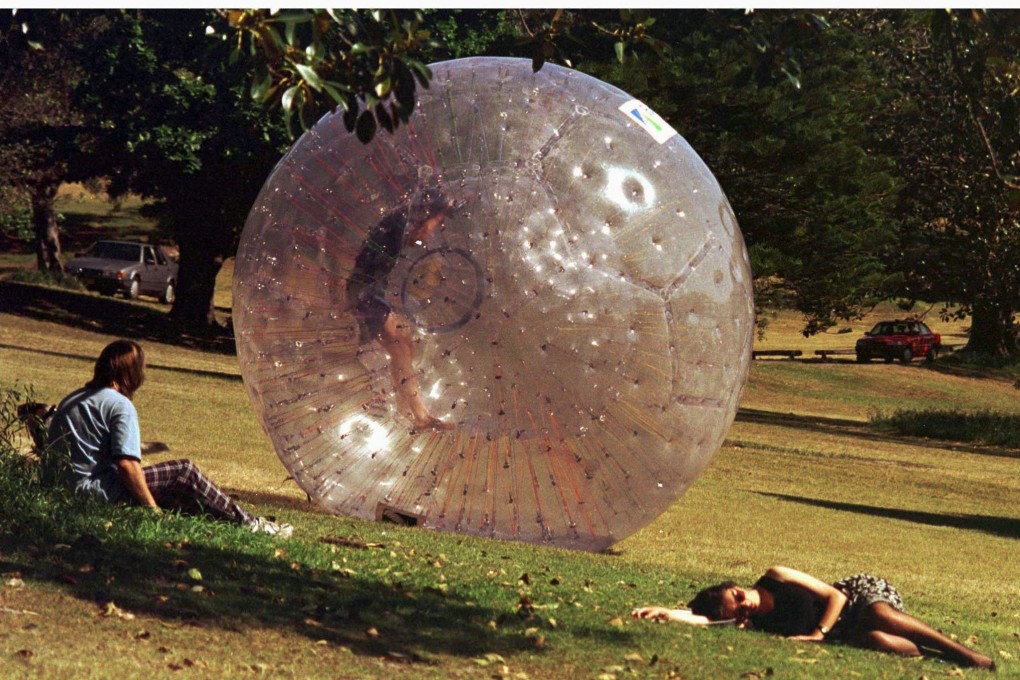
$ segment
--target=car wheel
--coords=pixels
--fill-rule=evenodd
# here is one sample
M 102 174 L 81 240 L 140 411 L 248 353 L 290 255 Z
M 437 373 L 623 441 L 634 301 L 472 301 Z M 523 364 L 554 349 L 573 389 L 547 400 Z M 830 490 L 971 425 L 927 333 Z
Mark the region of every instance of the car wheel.
M 857 354 L 856 357 L 856 361 L 859 363 L 869 363 L 871 358 L 869 356 L 861 354 Z
M 132 278 L 129 288 L 125 292 L 125 297 L 129 299 L 134 300 L 138 299 L 140 292 L 140 281 L 136 278 Z
M 912 352 L 910 348 L 904 348 L 901 355 L 900 360 L 902 363 L 906 364 L 910 363 L 913 358 Z
M 926 361 L 930 363 L 935 361 L 937 357 L 938 352 L 936 348 L 932 347 L 926 355 L 925 357 Z
M 160 301 L 165 304 L 172 304 L 175 300 L 175 289 L 173 281 L 167 283 L 163 293 L 160 298 Z

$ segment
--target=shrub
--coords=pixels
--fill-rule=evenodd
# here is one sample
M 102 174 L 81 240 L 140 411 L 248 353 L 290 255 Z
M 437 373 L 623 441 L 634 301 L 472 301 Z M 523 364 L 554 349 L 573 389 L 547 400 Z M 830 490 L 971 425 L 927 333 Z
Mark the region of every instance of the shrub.
M 85 290 L 80 281 L 72 275 L 61 272 L 53 272 L 48 270 L 30 269 L 21 269 L 10 276 L 10 280 L 25 283 L 54 286 L 67 289 L 80 291 Z
M 969 413 L 951 410 L 930 409 L 921 411 L 899 410 L 888 416 L 879 413 L 871 417 L 871 423 L 874 427 L 904 435 L 963 442 L 971 442 L 990 445 L 1020 448 L 1020 416 L 984 411 Z

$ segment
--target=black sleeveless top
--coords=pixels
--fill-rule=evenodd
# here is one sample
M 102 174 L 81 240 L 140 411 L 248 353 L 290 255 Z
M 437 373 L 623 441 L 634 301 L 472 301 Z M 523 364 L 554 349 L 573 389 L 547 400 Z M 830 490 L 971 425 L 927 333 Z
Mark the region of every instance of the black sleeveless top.
M 755 629 L 784 636 L 805 635 L 815 630 L 824 611 L 824 602 L 815 597 L 811 592 L 799 586 L 780 582 L 768 576 L 763 576 L 754 584 L 755 588 L 765 590 L 772 594 L 774 601 L 774 608 L 766 614 L 752 616 L 750 620 Z

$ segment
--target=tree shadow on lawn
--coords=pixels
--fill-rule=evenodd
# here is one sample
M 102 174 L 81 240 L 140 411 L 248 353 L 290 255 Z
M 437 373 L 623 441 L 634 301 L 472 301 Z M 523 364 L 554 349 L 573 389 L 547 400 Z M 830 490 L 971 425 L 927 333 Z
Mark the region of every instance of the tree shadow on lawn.
M 980 446 L 901 435 L 889 434 L 873 430 L 868 423 L 854 420 L 778 412 L 747 408 L 740 408 L 736 416 L 736 421 L 793 428 L 883 443 L 918 446 L 952 452 L 960 452 L 986 456 L 1009 458 L 1020 458 L 1020 450 L 991 446 Z
M 202 335 L 188 333 L 175 324 L 164 310 L 107 297 L 8 281 L 0 281 L 0 312 L 44 321 L 118 337 L 145 340 L 227 354 L 236 353 L 233 337 L 227 333 Z
M 933 513 L 922 511 L 880 507 L 861 504 L 841 502 L 783 494 L 764 492 L 755 492 L 759 495 L 817 507 L 905 521 L 926 525 L 955 528 L 973 531 L 978 531 L 1002 537 L 1015 539 L 1020 538 L 1020 519 L 1015 518 L 968 514 Z
M 0 535 L 0 547 L 7 556 L 0 558 L 0 572 L 19 571 L 23 578 L 51 581 L 79 599 L 95 602 L 102 608 L 113 602 L 120 610 L 193 625 L 241 632 L 253 628 L 272 628 L 350 648 L 356 654 L 415 663 L 435 663 L 437 654 L 469 658 L 491 653 L 506 655 L 537 649 L 523 631 L 536 623 L 511 611 L 496 612 L 435 588 L 401 585 L 394 575 L 392 585 L 362 578 L 355 574 L 308 568 L 288 558 L 288 541 L 278 542 L 282 555 L 275 559 L 190 543 L 158 544 L 139 540 L 114 542 L 86 534 L 69 546 L 58 544 L 57 537 L 34 534 L 29 541 L 17 527 Z M 603 638 L 626 636 L 622 631 L 587 631 Z M 9 557 L 14 551 L 29 557 L 19 563 Z M 200 582 L 188 575 L 192 568 L 200 569 Z M 500 623 L 494 631 L 487 623 L 494 619 Z

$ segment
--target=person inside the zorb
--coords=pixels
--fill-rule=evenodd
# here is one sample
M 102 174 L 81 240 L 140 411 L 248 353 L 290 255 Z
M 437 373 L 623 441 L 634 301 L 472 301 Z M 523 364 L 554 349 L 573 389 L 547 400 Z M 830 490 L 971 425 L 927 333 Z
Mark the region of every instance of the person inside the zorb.
M 429 411 L 421 396 L 419 380 L 413 366 L 414 350 L 411 320 L 392 308 L 386 297 L 389 276 L 407 249 L 424 247 L 427 240 L 441 228 L 446 217 L 463 203 L 449 198 L 438 188 L 430 188 L 421 192 L 407 204 L 386 214 L 368 234 L 347 281 L 346 300 L 350 310 L 358 321 L 361 342 L 378 341 L 390 356 L 390 372 L 399 410 L 410 413 L 415 430 L 451 430 L 455 426 L 438 418 Z

